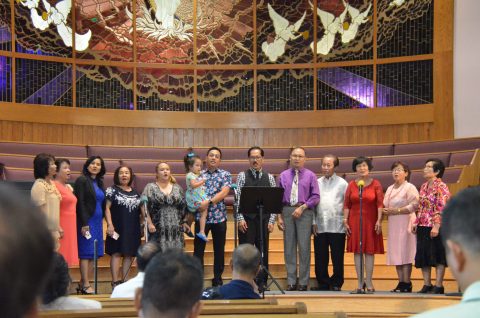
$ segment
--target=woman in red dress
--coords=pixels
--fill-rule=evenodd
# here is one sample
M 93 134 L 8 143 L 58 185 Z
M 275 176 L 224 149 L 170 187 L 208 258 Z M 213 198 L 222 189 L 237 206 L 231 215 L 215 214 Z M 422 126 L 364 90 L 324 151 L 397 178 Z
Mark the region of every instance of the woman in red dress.
M 347 252 L 353 252 L 358 284 L 358 288 L 351 293 L 365 293 L 365 287 L 367 293 L 373 293 L 375 290 L 373 286 L 372 280 L 374 261 L 374 254 L 384 254 L 384 249 L 381 225 L 384 196 L 382 186 L 379 181 L 368 176 L 373 167 L 370 159 L 365 157 L 358 157 L 353 160 L 352 167 L 353 171 L 357 173 L 357 178 L 349 183 L 345 194 L 344 211 L 344 223 L 348 237 L 347 242 Z M 362 208 L 363 223 L 362 236 L 363 241 L 362 250 L 364 256 L 365 272 L 366 278 L 364 281 L 364 273 L 360 272 L 361 257 L 360 256 L 360 210 L 359 181 L 363 181 Z
M 79 263 L 78 258 L 77 233 L 76 220 L 76 207 L 77 199 L 73 192 L 73 187 L 66 182 L 70 179 L 70 162 L 68 159 L 60 158 L 55 161 L 57 172 L 55 179 L 55 184 L 62 197 L 60 204 L 60 225 L 64 232 L 64 235 L 61 241 L 59 253 L 63 255 L 69 266 L 78 266 Z

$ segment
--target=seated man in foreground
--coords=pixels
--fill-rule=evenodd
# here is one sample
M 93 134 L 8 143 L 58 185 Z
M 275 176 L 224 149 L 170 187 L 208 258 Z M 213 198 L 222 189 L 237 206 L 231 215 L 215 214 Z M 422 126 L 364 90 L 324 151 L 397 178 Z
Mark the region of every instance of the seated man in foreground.
M 479 186 L 463 190 L 449 201 L 442 213 L 442 221 L 440 229 L 446 250 L 446 256 L 448 265 L 452 273 L 457 280 L 459 287 L 464 293 L 461 303 L 456 305 L 434 310 L 415 316 L 423 318 L 462 317 L 462 318 L 479 317 L 480 301 L 480 188 Z
M 111 298 L 134 298 L 136 289 L 143 286 L 145 271 L 146 268 L 151 259 L 160 251 L 160 245 L 154 241 L 150 241 L 142 245 L 138 248 L 136 260 L 137 264 L 138 274 L 131 279 L 115 287 L 111 295 Z
M 232 260 L 232 281 L 229 283 L 220 287 L 213 287 L 205 290 L 202 295 L 202 299 L 259 299 L 260 297 L 257 287 L 254 281 L 260 268 L 260 253 L 258 249 L 251 244 L 241 244 L 234 250 Z
M 136 290 L 135 297 L 135 305 L 140 317 L 146 318 L 155 317 L 171 318 L 190 317 L 196 317 L 200 314 L 201 306 L 200 299 L 203 287 L 203 271 L 200 261 L 196 258 L 186 254 L 182 251 L 172 249 L 155 255 L 146 268 L 143 287 Z

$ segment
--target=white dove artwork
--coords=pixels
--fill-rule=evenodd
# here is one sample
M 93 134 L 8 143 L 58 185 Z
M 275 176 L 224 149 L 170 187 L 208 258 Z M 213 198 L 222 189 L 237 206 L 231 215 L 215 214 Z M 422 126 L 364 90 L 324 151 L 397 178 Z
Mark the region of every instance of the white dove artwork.
M 45 0 L 41 0 L 46 10 L 46 11 L 39 15 L 38 10 L 39 0 L 18 0 L 22 5 L 30 9 L 30 14 L 32 21 L 34 27 L 42 31 L 47 29 L 52 23 L 56 26 L 58 33 L 67 47 L 72 47 L 72 28 L 67 25 L 67 19 L 71 9 L 71 0 L 65 0 L 57 2 L 55 6 L 51 6 L 49 2 Z M 78 51 L 83 51 L 87 49 L 92 35 L 91 29 L 84 34 L 75 33 L 75 49 Z
M 262 50 L 271 62 L 275 62 L 281 56 L 285 53 L 285 48 L 288 41 L 298 39 L 303 34 L 296 34 L 300 28 L 304 20 L 306 15 L 306 10 L 303 15 L 295 24 L 291 24 L 288 20 L 276 12 L 270 4 L 268 4 L 269 15 L 273 23 L 276 35 L 273 42 L 269 43 L 266 41 L 262 43 Z
M 155 12 L 155 17 L 157 22 L 161 23 L 162 27 L 166 29 L 172 29 L 175 27 L 174 22 L 175 13 L 177 9 L 180 4 L 180 0 L 149 0 L 149 1 Z
M 336 34 L 340 34 L 342 43 L 347 44 L 353 40 L 357 35 L 359 26 L 367 22 L 369 18 L 367 18 L 372 5 L 371 2 L 367 9 L 362 12 L 352 6 L 344 1 L 342 1 L 345 8 L 341 14 L 337 17 L 333 14 L 323 10 L 317 7 L 317 14 L 324 29 L 324 33 L 320 40 L 316 44 L 316 53 L 322 55 L 328 55 L 331 51 L 335 42 Z M 347 13 L 350 17 L 350 23 L 345 21 Z M 310 46 L 312 50 L 314 50 L 314 42 L 312 42 Z M 312 9 L 313 9 L 313 4 L 309 2 Z

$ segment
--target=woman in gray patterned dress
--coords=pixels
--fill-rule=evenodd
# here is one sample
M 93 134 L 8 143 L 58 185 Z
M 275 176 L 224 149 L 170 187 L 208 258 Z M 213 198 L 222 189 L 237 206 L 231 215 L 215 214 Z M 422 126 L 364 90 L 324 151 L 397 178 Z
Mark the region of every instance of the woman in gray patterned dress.
M 183 232 L 188 232 L 189 228 L 186 222 L 186 204 L 183 189 L 179 186 L 171 175 L 170 168 L 167 163 L 162 162 L 157 165 L 156 170 L 156 182 L 147 184 L 142 193 L 149 199 L 147 205 L 149 214 L 147 219 L 149 235 L 149 240 L 157 241 L 160 244 L 162 251 L 172 248 L 178 248 L 183 249 L 184 245 L 184 241 Z

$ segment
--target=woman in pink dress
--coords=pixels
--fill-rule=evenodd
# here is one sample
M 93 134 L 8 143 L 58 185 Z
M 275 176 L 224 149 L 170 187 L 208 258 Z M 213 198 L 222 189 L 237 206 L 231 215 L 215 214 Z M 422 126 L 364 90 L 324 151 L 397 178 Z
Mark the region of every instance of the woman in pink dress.
M 73 193 L 73 189 L 71 185 L 67 184 L 67 182 L 70 178 L 70 161 L 67 159 L 60 158 L 55 161 L 57 172 L 55 179 L 55 184 L 62 197 L 60 204 L 60 225 L 64 232 L 59 251 L 59 253 L 63 255 L 69 266 L 79 265 L 78 256 L 77 238 L 76 215 L 76 208 L 77 198 Z
M 383 214 L 388 215 L 387 265 L 395 265 L 399 281 L 398 285 L 391 292 L 412 292 L 412 284 L 410 279 L 412 270 L 412 264 L 414 260 L 416 251 L 416 237 L 411 231 L 411 226 L 416 218 L 415 213 L 418 206 L 419 194 L 415 186 L 408 182 L 411 173 L 409 167 L 403 162 L 397 161 L 391 166 L 392 175 L 395 183 L 387 188 L 384 199 L 384 207 Z

